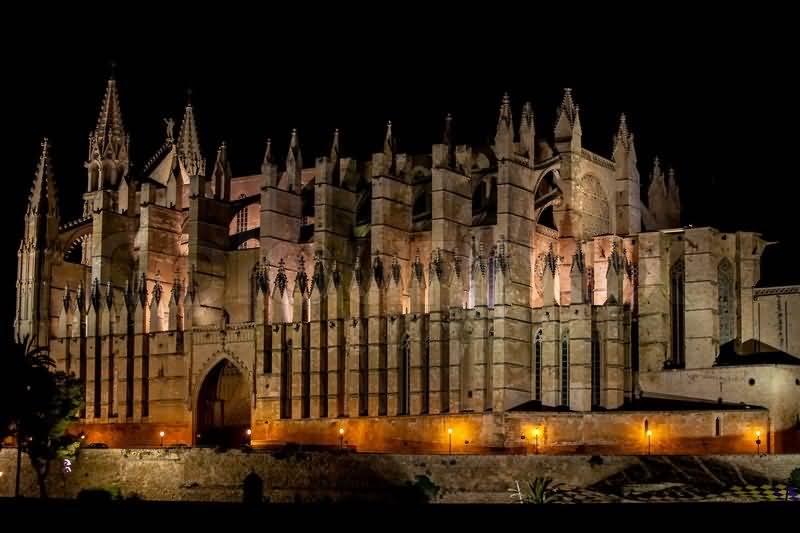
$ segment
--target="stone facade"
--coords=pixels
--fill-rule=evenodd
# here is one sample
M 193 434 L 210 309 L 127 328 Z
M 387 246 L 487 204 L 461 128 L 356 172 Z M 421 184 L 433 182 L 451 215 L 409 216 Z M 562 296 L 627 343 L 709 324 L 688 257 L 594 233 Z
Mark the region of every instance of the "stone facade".
M 476 449 L 511 446 L 501 434 L 516 432 L 517 409 L 546 421 L 548 427 L 581 426 L 570 439 L 625 449 L 629 422 L 614 424 L 620 432 L 608 433 L 599 421 L 628 420 L 629 412 L 619 410 L 651 394 L 716 399 L 693 389 L 691 372 L 723 376 L 715 362 L 722 346 L 732 342 L 742 354 L 755 338 L 789 353 L 799 353 L 800 333 L 788 323 L 797 306 L 787 297 L 770 306 L 757 288 L 760 256 L 768 243 L 755 233 L 679 227 L 680 204 L 674 171 L 666 178 L 656 160 L 644 204 L 633 137 L 622 115 L 610 160 L 582 148 L 580 112 L 566 89 L 553 135 L 536 134 L 532 106 L 526 103 L 516 128 L 509 97 L 503 97 L 493 147 L 457 145 L 449 115 L 441 139 L 428 154 L 400 154 L 389 122 L 382 150 L 363 162 L 341 155 L 337 129 L 329 154 L 304 165 L 298 131 L 291 132 L 288 154 L 280 164 L 269 141 L 259 175 L 233 176 L 225 142 L 220 145 L 213 166 L 208 167 L 199 145 L 194 110 L 188 103 L 177 139 L 169 121 L 164 144 L 139 172 L 130 172 L 128 145 L 115 80 L 110 79 L 90 144 L 83 217 L 64 223 L 60 220 L 54 173 L 45 141 L 31 194 L 20 251 L 15 329 L 18 339 L 31 335 L 50 349 L 60 368 L 77 374 L 85 383 L 86 403 L 80 426 L 95 438 L 120 446 L 157 444 L 161 430 L 174 442 L 242 441 L 245 431 L 254 444 L 283 439 L 328 442 L 330 429 L 343 419 L 376 435 L 400 435 L 384 441 L 389 449 L 412 433 L 419 449 L 436 448 L 441 426 L 465 419 L 476 428 Z M 786 398 L 768 431 L 787 431 L 799 415 L 800 389 L 787 380 L 752 398 L 744 385 L 730 385 L 724 400 L 778 408 L 778 390 Z M 702 410 L 671 416 L 673 436 L 688 428 L 679 417 L 711 416 Z M 796 368 L 787 363 L 769 372 L 772 380 L 791 379 Z M 735 423 L 740 439 L 748 439 L 753 423 Z M 365 435 L 358 446 L 375 450 L 382 446 Z

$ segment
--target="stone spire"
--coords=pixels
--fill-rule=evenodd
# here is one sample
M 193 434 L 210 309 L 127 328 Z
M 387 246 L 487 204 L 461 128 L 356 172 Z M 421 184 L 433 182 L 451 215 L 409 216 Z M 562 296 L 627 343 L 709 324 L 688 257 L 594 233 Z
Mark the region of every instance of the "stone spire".
M 576 151 L 580 150 L 581 128 L 579 114 L 579 108 L 574 102 L 571 89 L 566 87 L 558 113 L 558 117 L 555 128 L 555 133 L 556 147 L 561 152 Z
M 129 137 L 126 132 L 123 123 L 116 81 L 112 73 L 108 81 L 95 130 L 89 137 L 89 150 L 86 165 L 89 175 L 89 184 L 87 188 L 89 192 L 100 189 L 116 186 L 119 180 L 127 176 L 129 168 Z
M 524 156 L 528 157 L 532 162 L 534 155 L 534 141 L 535 133 L 533 108 L 531 102 L 526 102 L 523 107 L 519 129 L 519 153 Z
M 228 157 L 226 144 L 223 140 L 217 151 L 217 156 L 212 175 L 215 198 L 225 201 L 230 200 L 230 189 L 232 173 Z
M 206 162 L 202 154 L 199 139 L 197 127 L 191 102 L 191 92 L 189 91 L 184 114 L 182 121 L 177 143 L 177 152 L 180 163 L 188 176 L 197 175 L 205 175 L 206 167 Z
M 340 182 L 340 167 L 339 138 L 339 128 L 335 129 L 330 154 L 331 176 L 333 184 L 338 185 Z
M 452 114 L 448 113 L 445 119 L 445 124 L 442 143 L 446 148 L 447 152 L 447 157 L 446 161 L 449 168 L 456 168 L 456 157 L 455 138 L 453 128 L 453 119 Z
M 108 150 L 112 150 L 114 155 L 118 155 L 117 151 L 127 140 L 127 135 L 123 123 L 116 81 L 113 72 L 107 82 L 107 88 L 102 103 L 97 123 L 94 134 L 95 140 L 101 156 L 105 156 Z
M 504 93 L 499 112 L 496 132 L 495 137 L 495 153 L 499 159 L 507 158 L 511 155 L 513 148 L 513 139 L 514 135 L 513 128 L 513 116 L 511 110 L 511 101 L 508 93 Z
M 301 253 L 298 257 L 298 268 L 297 273 L 295 279 L 295 288 L 299 290 L 300 294 L 304 296 L 308 294 L 309 285 L 308 280 L 308 276 L 305 269 L 305 258 Z
M 26 214 L 31 215 L 39 215 L 58 218 L 59 214 L 57 189 L 52 166 L 52 162 L 50 152 L 50 145 L 48 139 L 44 138 L 41 144 L 41 151 L 33 183 L 29 197 L 28 206 Z
M 659 157 L 655 156 L 653 163 L 653 168 L 650 177 L 650 183 L 648 189 L 648 206 L 655 215 L 660 210 L 664 208 L 667 200 L 667 191 L 663 173 L 661 169 Z M 660 220 L 655 223 L 660 224 Z
M 543 305 L 547 306 L 556 304 L 555 280 L 557 279 L 558 263 L 558 257 L 555 255 L 552 242 L 549 245 L 548 251 L 543 257 L 544 266 L 543 281 Z
M 581 242 L 577 242 L 575 252 L 573 256 L 570 274 L 571 304 L 578 304 L 587 303 L 586 295 L 587 287 L 585 256 L 583 251 Z
M 292 129 L 288 153 L 286 163 L 286 170 L 288 182 L 288 190 L 299 193 L 302 185 L 302 175 L 303 163 L 298 134 L 296 129 Z
M 396 156 L 397 154 L 396 139 L 393 135 L 392 128 L 392 122 L 388 120 L 383 149 L 384 161 L 384 172 L 389 175 L 394 175 L 396 172 Z
M 285 262 L 283 257 L 279 261 L 278 268 L 275 281 L 275 286 L 280 293 L 281 298 L 286 291 L 288 281 L 285 269 Z
M 623 112 L 620 116 L 618 130 L 614 137 L 614 146 L 613 151 L 616 157 L 618 150 L 623 150 L 630 153 L 633 149 L 633 142 L 634 138 L 633 134 L 629 131 L 625 114 Z M 615 156 L 615 161 L 617 160 Z
M 274 164 L 274 159 L 272 151 L 272 142 L 270 137 L 266 141 L 265 152 L 262 163 L 262 173 L 266 166 Z

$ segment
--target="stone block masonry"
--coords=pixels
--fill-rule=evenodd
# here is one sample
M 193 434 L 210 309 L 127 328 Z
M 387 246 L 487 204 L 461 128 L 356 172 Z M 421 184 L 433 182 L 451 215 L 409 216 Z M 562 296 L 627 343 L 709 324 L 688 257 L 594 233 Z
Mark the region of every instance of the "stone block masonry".
M 303 501 L 338 501 L 352 499 L 382 500 L 422 475 L 440 487 L 440 502 L 461 503 L 509 503 L 508 490 L 516 480 L 522 482 L 540 476 L 552 477 L 555 482 L 575 487 L 589 487 L 624 471 L 646 467 L 652 472 L 664 459 L 658 457 L 573 455 L 569 456 L 473 455 L 389 455 L 322 452 L 298 452 L 291 454 L 233 451 L 218 453 L 210 449 L 121 449 L 117 450 L 82 450 L 69 474 L 56 467 L 47 482 L 50 497 L 75 498 L 83 489 L 118 487 L 124 497 L 136 494 L 146 500 L 195 501 L 242 501 L 244 478 L 254 472 L 264 482 L 264 495 L 273 503 Z M 793 468 L 800 466 L 800 455 L 772 455 L 761 457 L 753 455 L 686 457 L 688 465 L 701 460 L 716 473 L 722 470 L 730 471 L 729 479 L 722 479 L 722 484 L 762 478 L 767 482 L 784 483 Z M 0 478 L 0 497 L 13 496 L 15 449 L 0 450 L 0 470 L 6 474 Z M 22 495 L 35 497 L 39 493 L 32 470 L 26 460 L 21 481 Z

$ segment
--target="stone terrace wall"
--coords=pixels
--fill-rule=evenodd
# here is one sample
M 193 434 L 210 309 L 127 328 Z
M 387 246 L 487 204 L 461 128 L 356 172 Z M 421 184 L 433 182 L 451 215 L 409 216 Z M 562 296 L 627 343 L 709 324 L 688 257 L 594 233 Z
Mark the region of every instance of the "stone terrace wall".
M 55 470 L 48 483 L 51 497 L 75 498 L 81 489 L 118 486 L 124 497 L 136 493 L 145 500 L 242 501 L 244 478 L 253 471 L 264 481 L 264 494 L 273 502 L 336 500 L 353 497 L 380 498 L 405 485 L 419 475 L 425 475 L 442 488 L 442 502 L 509 502 L 507 490 L 515 480 L 528 480 L 538 476 L 551 476 L 555 481 L 574 486 L 588 486 L 637 464 L 641 459 L 636 456 L 610 456 L 590 462 L 590 456 L 504 455 L 388 455 L 321 452 L 306 452 L 284 455 L 261 452 L 245 453 L 238 451 L 216 453 L 213 449 L 155 449 L 83 450 L 68 474 Z M 703 460 L 714 459 L 762 474 L 779 482 L 785 480 L 792 469 L 800 465 L 800 455 L 739 456 L 705 456 Z M 12 496 L 14 487 L 15 449 L 0 450 L 0 496 Z M 26 460 L 22 478 L 22 493 L 28 496 L 39 495 L 34 476 Z

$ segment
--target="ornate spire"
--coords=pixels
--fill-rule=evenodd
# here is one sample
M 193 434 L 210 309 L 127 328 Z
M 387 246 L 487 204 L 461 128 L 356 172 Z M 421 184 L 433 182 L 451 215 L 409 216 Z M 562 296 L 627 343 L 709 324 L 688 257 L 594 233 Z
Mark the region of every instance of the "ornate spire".
M 397 257 L 393 257 L 391 268 L 391 273 L 392 279 L 396 285 L 400 285 L 401 271 L 401 267 Z
M 69 284 L 67 284 L 69 283 L 65 284 L 64 294 L 62 299 L 63 305 L 64 310 L 68 312 L 70 310 L 71 306 L 71 302 Z
M 311 290 L 316 286 L 323 294 L 325 290 L 325 278 L 324 265 L 322 259 L 322 254 L 320 250 L 317 250 L 314 255 L 314 267 Z
M 335 288 L 339 288 L 341 281 L 341 274 L 338 268 L 338 263 L 336 259 L 333 259 L 331 269 L 331 279 Z
M 559 116 L 565 115 L 569 122 L 570 126 L 573 126 L 578 114 L 578 108 L 575 104 L 572 95 L 572 88 L 565 88 L 563 97 L 559 109 Z
M 437 279 L 441 281 L 444 273 L 444 265 L 442 256 L 440 248 L 436 248 L 432 253 L 431 262 L 431 269 L 434 274 L 436 274 Z
M 413 274 L 414 276 L 420 284 L 424 284 L 424 270 L 419 254 L 419 250 L 418 250 L 413 262 L 412 267 Z
M 289 190 L 299 192 L 302 182 L 302 173 L 303 165 L 298 134 L 296 129 L 292 129 L 286 164 L 286 169 L 288 180 Z
M 97 311 L 100 307 L 101 298 L 99 280 L 95 277 L 93 280 L 90 295 L 90 302 L 93 308 Z
M 612 241 L 612 247 L 611 252 L 608 258 L 609 269 L 613 268 L 616 273 L 623 271 L 624 265 L 624 255 L 620 254 L 617 245 L 616 241 Z
M 223 140 L 218 149 L 215 164 L 212 173 L 215 191 L 215 195 L 218 199 L 225 200 L 230 200 L 230 184 L 232 177 L 232 172 L 227 152 L 227 145 Z
M 513 130 L 513 118 L 511 108 L 511 100 L 509 95 L 506 91 L 502 99 L 501 104 L 499 111 L 498 122 L 498 129 L 504 127 Z
M 156 272 L 156 276 L 152 290 L 153 298 L 157 303 L 160 303 L 161 297 L 163 293 L 163 287 L 160 281 L 160 273 Z
M 455 168 L 456 164 L 455 149 L 455 141 L 453 127 L 452 123 L 453 119 L 452 114 L 448 113 L 446 116 L 442 144 L 447 147 L 447 166 L 450 168 Z
M 334 132 L 333 138 L 330 155 L 330 161 L 339 161 L 339 129 L 337 128 Z
M 269 137 L 266 141 L 265 151 L 261 167 L 261 174 L 267 174 L 269 167 L 273 165 L 274 161 L 272 150 L 272 142 Z
M 303 255 L 299 253 L 298 258 L 298 268 L 297 273 L 295 279 L 295 287 L 299 288 L 300 292 L 304 295 L 307 294 L 309 287 L 308 280 L 308 276 L 305 269 L 305 259 Z
M 534 142 L 535 132 L 533 108 L 531 102 L 526 102 L 523 108 L 520 122 L 519 131 L 520 153 L 532 160 L 534 155 Z
M 267 294 L 269 289 L 269 265 L 265 256 L 262 260 L 257 263 L 255 270 L 255 279 L 258 290 L 263 294 Z
M 180 301 L 181 292 L 182 288 L 179 280 L 176 275 L 173 281 L 172 286 L 170 290 L 170 303 L 173 303 L 177 305 Z
M 107 88 L 102 103 L 94 135 L 95 140 L 100 156 L 105 156 L 109 149 L 113 150 L 113 155 L 117 156 L 120 147 L 127 142 L 127 137 L 123 123 L 116 81 L 112 73 L 107 82 Z
M 288 280 L 286 275 L 284 258 L 281 258 L 278 265 L 278 270 L 276 276 L 275 282 L 276 286 L 280 292 L 280 295 L 283 296 L 286 290 Z
M 386 174 L 392 175 L 396 173 L 396 156 L 397 152 L 396 145 L 396 140 L 392 132 L 392 122 L 388 120 L 383 150 L 385 167 L 384 170 Z
M 552 242 L 551 242 L 547 253 L 544 257 L 545 268 L 549 270 L 555 277 L 558 267 L 558 256 L 555 256 Z
M 41 144 L 41 152 L 29 198 L 27 214 L 58 217 L 58 210 L 57 189 L 53 171 L 50 153 L 50 145 L 48 139 L 44 138 Z
M 499 159 L 504 159 L 511 156 L 513 149 L 514 130 L 513 127 L 513 117 L 511 109 L 511 101 L 507 92 L 503 97 L 499 112 L 497 126 L 494 141 L 494 151 Z
M 578 241 L 576 248 L 575 254 L 573 255 L 573 259 L 570 271 L 573 272 L 577 271 L 581 273 L 585 272 L 585 255 L 582 249 L 582 243 Z
M 497 252 L 495 257 L 496 263 L 502 273 L 505 274 L 507 273 L 510 267 L 510 253 L 507 253 L 506 246 L 506 242 L 505 236 L 501 235 L 500 240 L 497 247 Z
M 198 131 L 191 102 L 191 91 L 188 91 L 187 102 L 178 137 L 177 150 L 179 160 L 187 175 L 205 175 L 206 167 L 206 162 L 202 154 L 199 140 Z
M 375 257 L 373 261 L 373 276 L 376 283 L 379 288 L 383 288 L 384 284 L 384 269 L 382 260 L 380 256 L 380 252 L 376 251 Z

